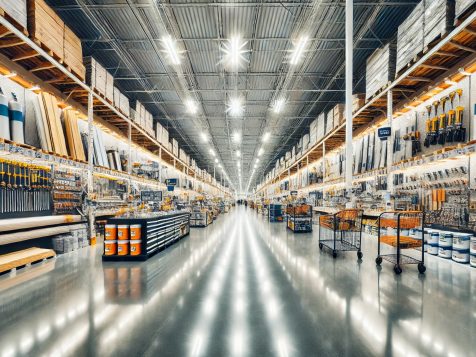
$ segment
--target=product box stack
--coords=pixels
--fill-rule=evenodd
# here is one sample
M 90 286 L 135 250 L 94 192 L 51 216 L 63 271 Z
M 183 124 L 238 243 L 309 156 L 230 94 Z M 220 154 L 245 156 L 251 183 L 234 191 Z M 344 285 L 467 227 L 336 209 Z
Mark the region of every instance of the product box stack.
M 179 148 L 178 141 L 173 138 L 172 138 L 171 142 L 172 146 L 172 152 L 175 157 L 179 157 Z
M 366 68 L 366 88 L 365 99 L 368 99 L 372 97 L 379 91 L 387 86 L 389 82 L 393 81 L 395 79 L 396 59 L 396 41 L 392 41 L 383 47 L 378 49 L 367 59 Z
M 345 119 L 345 105 L 343 104 L 337 104 L 333 109 L 333 113 L 334 123 L 333 128 L 334 128 L 344 123 Z M 358 101 L 360 99 L 357 99 L 357 103 Z
M 310 134 L 305 134 L 302 138 L 302 152 L 303 154 L 308 150 L 310 142 Z
M 122 112 L 125 116 L 130 117 L 130 110 L 129 99 L 122 93 L 120 91 L 117 87 L 114 87 L 114 106 Z
M 0 0 L 0 9 L 4 11 L 7 15 L 16 21 L 19 26 L 23 29 L 27 29 L 27 9 L 26 0 Z
M 92 57 L 85 57 L 86 73 L 86 80 L 88 85 L 94 90 L 101 95 L 105 96 L 106 88 L 106 72 L 105 68 Z
M 64 62 L 71 70 L 76 76 L 83 80 L 85 79 L 86 71 L 85 67 L 83 63 L 83 57 L 81 40 L 77 37 L 73 31 L 66 26 L 65 25 L 64 34 Z
M 470 8 L 476 8 L 476 1 L 474 0 L 456 0 L 455 3 L 455 14 L 456 18 L 458 18 L 465 14 Z M 3 2 L 1 1 L 0 1 L 1 4 Z
M 455 4 L 454 0 L 425 0 L 424 30 L 424 49 L 428 46 L 436 39 L 452 30 L 454 26 L 455 10 Z
M 104 94 L 107 100 L 111 103 L 113 103 L 114 99 L 114 78 L 106 69 L 106 85 L 105 92 Z
M 326 125 L 327 115 L 328 117 L 329 113 L 324 113 L 324 112 L 320 114 L 317 119 L 317 142 L 318 142 L 325 136 L 326 132 Z M 332 111 L 330 114 L 332 115 Z
M 156 133 L 154 132 L 153 125 L 153 117 L 151 113 L 146 110 L 144 106 L 139 102 L 141 101 L 136 101 L 136 107 L 135 111 L 134 122 L 138 125 L 152 137 L 156 137 Z
M 318 120 L 317 118 L 311 122 L 310 127 L 309 133 L 310 137 L 310 144 L 311 146 L 315 144 L 317 141 L 317 134 Z

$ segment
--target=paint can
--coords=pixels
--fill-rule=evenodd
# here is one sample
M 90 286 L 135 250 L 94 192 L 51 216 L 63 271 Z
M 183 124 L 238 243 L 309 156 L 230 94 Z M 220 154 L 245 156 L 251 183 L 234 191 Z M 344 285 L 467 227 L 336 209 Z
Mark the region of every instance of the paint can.
M 470 240 L 472 236 L 471 234 L 459 233 L 455 233 L 453 237 L 453 246 L 452 259 L 456 262 L 464 264 L 469 263 L 470 257 Z
M 105 227 L 105 240 L 117 240 L 117 226 L 112 224 L 106 224 Z
M 131 240 L 130 243 L 130 255 L 133 256 L 140 255 L 141 253 L 141 240 Z
M 471 267 L 475 267 L 476 269 L 476 236 L 472 236 L 470 242 L 470 263 Z
M 9 116 L 8 105 L 9 105 L 7 97 L 5 96 L 0 87 L 0 138 L 4 138 L 5 139 L 10 140 L 10 131 Z
M 104 254 L 107 256 L 116 255 L 118 247 L 117 240 L 106 240 L 104 243 Z
M 441 231 L 439 235 L 439 247 L 441 247 L 448 248 L 446 247 L 452 248 L 453 242 L 453 233 Z
M 117 228 L 117 232 L 118 240 L 129 240 L 129 226 L 127 225 L 118 225 Z
M 432 230 L 430 231 L 429 232 L 428 243 L 428 248 L 427 250 L 429 254 L 434 255 L 438 255 L 438 251 L 439 235 L 440 235 L 439 231 L 436 231 Z
M 141 238 L 141 226 L 140 224 L 130 225 L 130 239 L 133 240 L 140 240 Z
M 117 246 L 118 246 L 117 251 L 117 255 L 121 256 L 128 255 L 129 253 L 129 241 L 125 240 L 119 240 Z
M 440 246 L 438 249 L 438 256 L 445 259 L 451 259 L 452 257 L 452 247 L 450 246 L 451 247 L 444 246 Z

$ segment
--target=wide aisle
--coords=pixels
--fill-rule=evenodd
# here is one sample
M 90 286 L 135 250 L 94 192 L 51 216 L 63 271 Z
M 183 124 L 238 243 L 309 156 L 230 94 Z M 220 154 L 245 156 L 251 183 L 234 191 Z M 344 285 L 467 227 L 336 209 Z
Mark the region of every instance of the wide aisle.
M 83 356 L 367 356 L 408 356 L 421 355 L 444 356 L 469 356 L 476 331 L 476 282 L 469 269 L 435 258 L 429 260 L 427 274 L 423 278 L 411 266 L 399 277 L 394 275 L 392 267 L 384 264 L 380 272 L 374 265 L 375 247 L 370 239 L 365 239 L 364 260 L 359 264 L 353 252 L 335 258 L 317 248 L 317 233 L 297 235 L 286 230 L 283 223 L 271 224 L 250 209 L 239 207 L 222 216 L 212 225 L 204 229 L 192 229 L 191 235 L 144 263 L 102 263 L 99 248 L 81 250 L 20 272 L 15 276 L 2 276 L 0 282 L 0 356 L 70 355 Z

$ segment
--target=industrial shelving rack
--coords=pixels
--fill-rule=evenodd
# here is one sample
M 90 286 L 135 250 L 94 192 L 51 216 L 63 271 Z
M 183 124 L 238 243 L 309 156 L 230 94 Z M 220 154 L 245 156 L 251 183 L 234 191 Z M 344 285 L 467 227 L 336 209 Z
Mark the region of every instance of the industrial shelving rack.
M 291 230 L 296 233 L 301 233 L 312 232 L 312 217 L 313 213 L 312 206 L 307 204 L 295 204 L 287 208 L 287 228 Z
M 103 261 L 142 261 L 147 259 L 162 249 L 174 243 L 189 234 L 190 230 L 190 212 L 179 212 L 177 213 L 158 215 L 146 218 L 115 218 L 107 220 L 107 224 L 122 225 L 141 225 L 141 255 L 102 255 Z
M 278 203 L 274 203 L 276 204 L 269 204 L 268 215 L 269 221 L 272 222 L 282 222 L 284 221 L 283 210 L 283 205 Z
M 88 153 L 87 162 L 78 161 L 70 158 L 10 142 L 0 141 L 0 155 L 14 155 L 17 159 L 22 161 L 54 164 L 87 172 L 87 194 L 89 203 L 94 201 L 93 180 L 95 174 L 100 174 L 124 178 L 130 188 L 131 182 L 137 182 L 161 189 L 165 187 L 158 182 L 140 178 L 132 174 L 131 159 L 131 149 L 134 144 L 148 150 L 149 155 L 156 157 L 157 161 L 181 171 L 191 179 L 201 182 L 212 190 L 224 195 L 229 194 L 229 190 L 217 183 L 209 182 L 197 176 L 196 171 L 174 155 L 153 137 L 148 134 L 129 117 L 125 115 L 57 60 L 46 50 L 29 38 L 24 30 L 18 28 L 5 17 L 0 16 L 0 27 L 2 39 L 6 41 L 4 45 L 0 47 L 0 74 L 5 75 L 15 74 L 10 79 L 27 89 L 38 93 L 39 86 L 62 100 L 66 106 L 70 106 L 87 116 L 88 130 Z M 129 149 L 127 155 L 128 163 L 127 172 L 113 170 L 93 165 L 93 123 L 98 123 L 108 130 L 118 135 L 123 141 L 128 143 Z M 91 238 L 95 236 L 94 228 L 95 216 L 94 209 L 89 209 L 88 218 Z M 17 58 L 36 58 L 35 62 L 42 62 L 41 66 L 34 68 L 34 75 L 28 61 L 23 62 Z M 27 52 L 29 57 L 21 57 Z

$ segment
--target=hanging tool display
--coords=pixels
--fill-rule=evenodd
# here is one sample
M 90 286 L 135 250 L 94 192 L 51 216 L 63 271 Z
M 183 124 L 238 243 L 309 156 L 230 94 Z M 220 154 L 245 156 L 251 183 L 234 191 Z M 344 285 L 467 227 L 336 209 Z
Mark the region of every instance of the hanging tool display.
M 458 105 L 455 110 L 455 128 L 454 141 L 457 142 L 465 142 L 466 140 L 466 128 L 463 127 L 463 118 L 464 108 L 461 104 L 461 98 L 463 93 L 463 89 L 458 89 L 457 88 L 456 93 L 458 96 Z
M 415 112 L 415 119 L 414 128 L 412 131 L 411 139 L 412 143 L 412 157 L 416 156 L 419 152 L 420 154 L 422 150 L 421 143 L 421 137 L 420 132 L 418 129 L 418 114 L 419 113 Z
M 24 125 L 25 117 L 22 105 L 18 101 L 17 97 L 14 92 L 12 94 L 13 99 L 9 101 L 8 105 L 8 109 L 10 122 L 10 126 L 11 140 L 17 143 L 25 144 L 24 135 Z
M 456 112 L 454 108 L 454 99 L 456 95 L 456 92 L 451 92 L 448 97 L 451 105 L 451 109 L 448 112 L 448 119 L 446 131 L 446 142 L 450 143 L 454 142 L 455 126 L 456 116 Z
M 432 107 L 433 106 L 430 105 L 426 106 L 427 112 L 427 119 L 425 124 L 426 136 L 424 142 L 424 146 L 428 148 L 429 146 L 430 148 L 431 136 L 432 123 L 431 114 Z
M 51 172 L 50 168 L 27 164 L 8 160 L 0 159 L 0 213 L 6 215 L 5 217 L 25 214 L 28 215 L 43 212 L 51 212 Z
M 7 98 L 3 93 L 2 89 L 0 87 L 0 138 L 7 139 L 5 140 L 10 140 L 10 134 L 9 113 L 8 108 L 9 102 Z
M 438 137 L 439 127 L 438 128 L 439 120 L 438 113 L 439 101 L 435 101 L 434 100 L 433 105 L 435 111 L 434 116 L 431 121 L 431 128 L 430 145 L 436 145 L 438 141 Z
M 53 186 L 52 193 L 54 214 L 76 214 L 81 210 L 82 202 L 82 194 L 83 192 L 81 184 L 81 176 L 79 173 L 65 169 L 58 169 L 60 170 L 55 170 L 53 178 Z
M 438 134 L 438 138 L 437 143 L 440 145 L 444 145 L 446 141 L 447 132 L 447 116 L 445 110 L 446 103 L 449 98 L 448 97 L 444 97 L 440 99 L 440 103 L 442 108 L 442 112 L 439 116 Z

